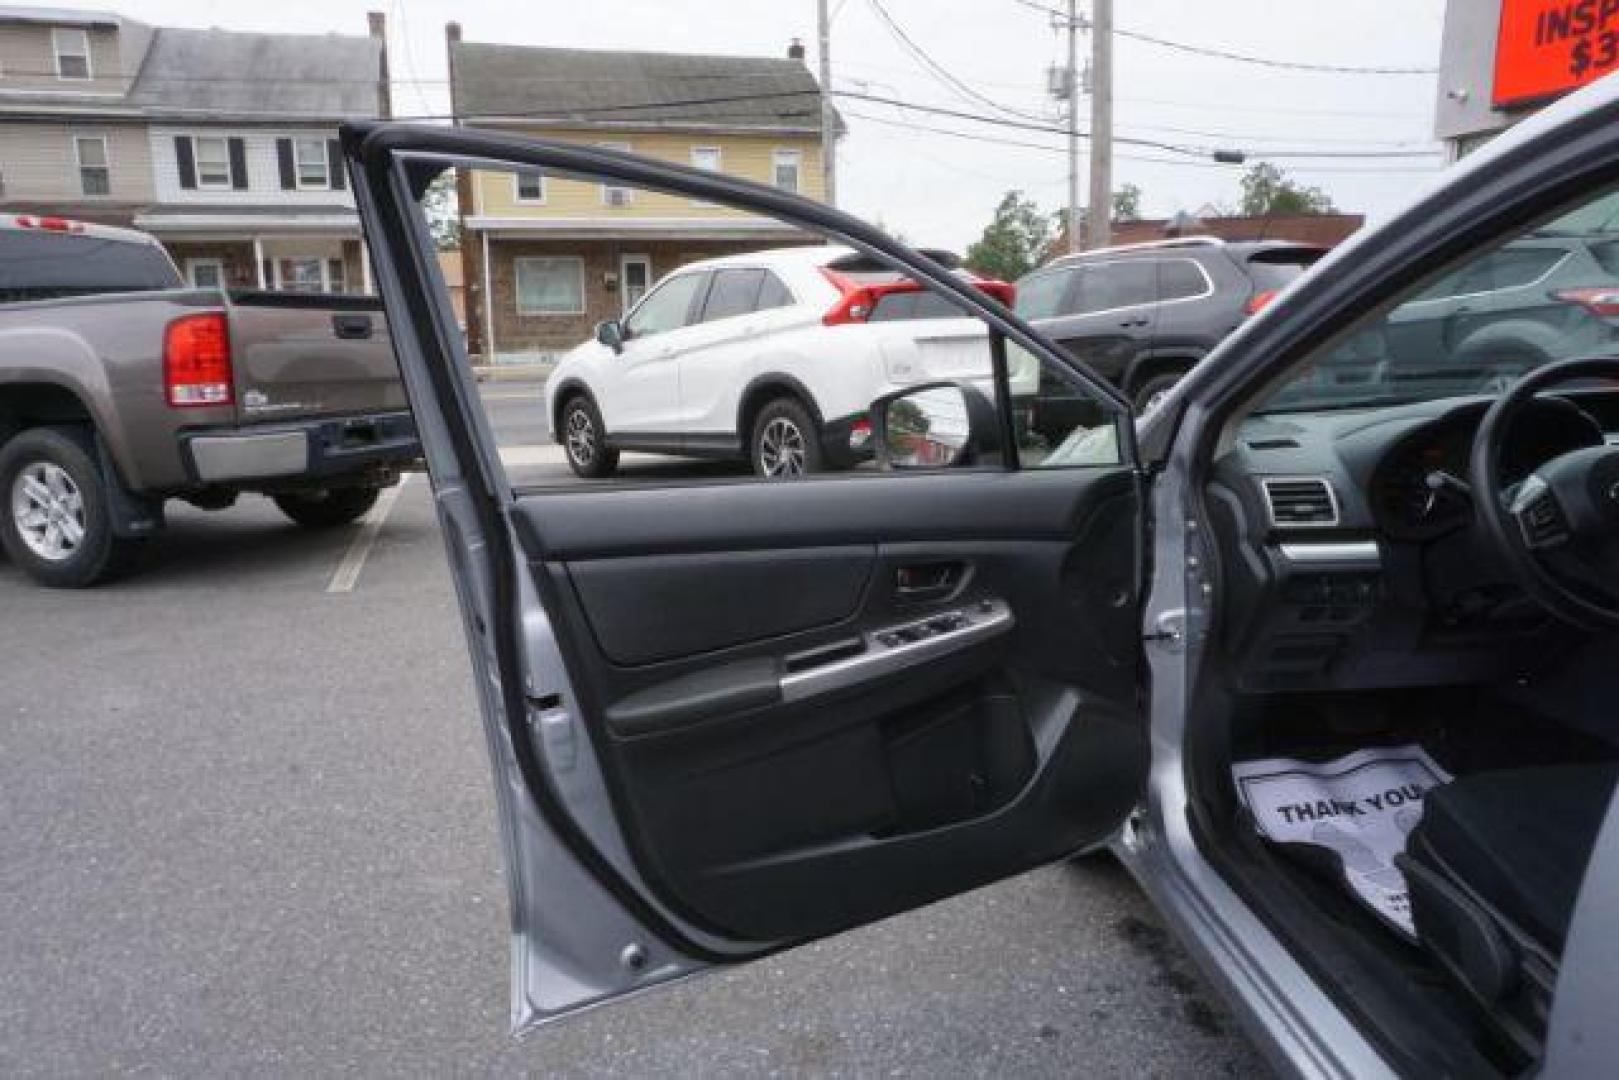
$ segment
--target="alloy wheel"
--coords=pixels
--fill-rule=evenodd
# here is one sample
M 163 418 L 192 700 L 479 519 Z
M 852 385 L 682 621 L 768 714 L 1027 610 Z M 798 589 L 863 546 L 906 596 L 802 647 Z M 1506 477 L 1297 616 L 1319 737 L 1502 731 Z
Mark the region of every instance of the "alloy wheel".
M 596 435 L 591 418 L 583 407 L 576 407 L 568 412 L 565 435 L 567 451 L 575 463 L 582 467 L 587 467 L 594 461 L 596 454 Z
M 805 474 L 806 454 L 805 438 L 799 427 L 786 417 L 776 417 L 767 424 L 760 438 L 759 457 L 761 472 L 767 477 L 799 476 Z
M 52 462 L 36 462 L 24 467 L 13 482 L 10 504 L 14 523 L 23 542 L 32 553 L 50 562 L 62 562 L 72 557 L 84 542 L 86 533 L 85 507 L 81 491 L 68 472 Z

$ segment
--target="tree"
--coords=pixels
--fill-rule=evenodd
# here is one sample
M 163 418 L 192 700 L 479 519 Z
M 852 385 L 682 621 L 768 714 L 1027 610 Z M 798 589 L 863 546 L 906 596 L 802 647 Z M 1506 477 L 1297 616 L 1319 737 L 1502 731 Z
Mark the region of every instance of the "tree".
M 1057 216 L 1042 210 L 1020 191 L 1012 190 L 1005 194 L 979 241 L 969 247 L 966 254 L 966 264 L 979 273 L 1006 281 L 1015 281 L 1040 264 L 1054 240 L 1057 229 Z
M 1254 164 L 1241 179 L 1242 196 L 1241 211 L 1244 215 L 1258 217 L 1288 214 L 1324 214 L 1334 212 L 1335 208 L 1330 197 L 1321 188 L 1299 184 L 1291 180 L 1274 164 L 1262 161 Z
M 460 246 L 460 222 L 458 210 L 458 197 L 454 170 L 445 170 L 432 181 L 422 198 L 422 209 L 437 247 L 441 250 L 458 250 Z
M 1127 222 L 1140 220 L 1142 195 L 1140 187 L 1132 183 L 1127 183 L 1113 192 L 1112 201 L 1112 217 L 1115 222 Z

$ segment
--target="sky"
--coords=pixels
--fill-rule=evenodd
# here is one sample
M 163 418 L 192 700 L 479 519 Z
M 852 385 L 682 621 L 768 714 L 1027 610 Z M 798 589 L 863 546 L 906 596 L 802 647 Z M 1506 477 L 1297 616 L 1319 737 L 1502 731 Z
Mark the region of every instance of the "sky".
M 593 0 L 586 2 L 472 0 L 279 0 L 272 4 L 191 0 L 103 0 L 93 3 L 154 24 L 264 31 L 365 33 L 367 9 L 388 15 L 395 110 L 400 115 L 442 115 L 449 109 L 443 24 L 458 19 L 468 41 L 587 48 L 783 56 L 793 37 L 804 39 L 815 66 L 815 0 Z M 1293 71 L 1176 51 L 1121 37 L 1115 45 L 1116 135 L 1188 147 L 1200 154 L 1216 147 L 1243 150 L 1251 160 L 1272 155 L 1433 150 L 1434 75 L 1351 75 Z M 839 204 L 920 244 L 962 249 L 981 233 L 1004 192 L 1017 188 L 1051 211 L 1066 202 L 1066 158 L 1061 135 L 986 126 L 895 106 L 844 99 L 839 104 L 850 130 L 839 146 Z M 878 16 L 878 3 L 921 50 L 975 92 L 1017 111 L 1057 121 L 1056 104 L 1046 94 L 1047 68 L 1061 61 L 1065 47 L 1049 16 L 1031 7 L 1061 5 L 1065 0 L 832 0 L 834 88 L 983 115 L 994 111 L 928 73 Z M 1358 67 L 1437 68 L 1445 0 L 1115 0 L 1117 28 L 1207 48 L 1277 60 Z M 1416 158 L 1270 157 L 1293 179 L 1325 189 L 1339 209 L 1377 219 L 1396 211 L 1437 174 L 1443 159 L 1436 155 Z M 1241 168 L 1156 149 L 1118 145 L 1114 181 L 1138 185 L 1147 217 L 1238 205 Z

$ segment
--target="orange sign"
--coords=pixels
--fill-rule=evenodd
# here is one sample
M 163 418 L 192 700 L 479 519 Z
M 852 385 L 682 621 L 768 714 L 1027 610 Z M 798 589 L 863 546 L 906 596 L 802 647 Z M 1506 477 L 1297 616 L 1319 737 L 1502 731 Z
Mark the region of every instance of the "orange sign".
M 1619 0 L 1502 0 L 1492 102 L 1498 108 L 1557 96 L 1600 78 L 1619 67 Z

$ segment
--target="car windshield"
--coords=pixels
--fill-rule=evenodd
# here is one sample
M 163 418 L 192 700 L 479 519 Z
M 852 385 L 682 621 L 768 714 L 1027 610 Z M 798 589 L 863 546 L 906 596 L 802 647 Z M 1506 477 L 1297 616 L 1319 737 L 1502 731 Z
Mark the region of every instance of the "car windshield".
M 1300 365 L 1293 376 L 1271 391 L 1256 407 L 1258 413 L 1299 412 L 1394 405 L 1446 397 L 1496 393 L 1531 370 L 1558 359 L 1619 353 L 1619 192 L 1608 192 L 1544 224 L 1477 250 L 1411 290 L 1400 303 L 1372 314 Z

